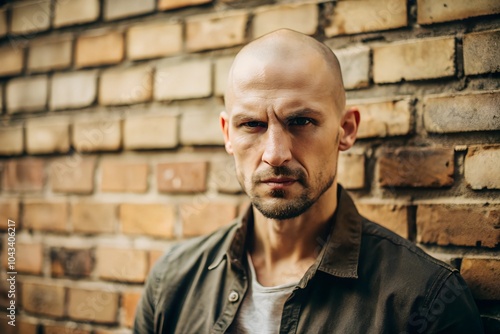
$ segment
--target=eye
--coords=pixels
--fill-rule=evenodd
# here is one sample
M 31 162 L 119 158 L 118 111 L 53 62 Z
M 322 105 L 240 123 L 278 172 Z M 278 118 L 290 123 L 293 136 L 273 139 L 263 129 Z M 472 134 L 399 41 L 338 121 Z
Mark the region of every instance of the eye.
M 312 121 L 310 118 L 302 117 L 298 117 L 293 119 L 289 122 L 289 125 L 294 126 L 305 126 L 312 123 Z
M 261 127 L 265 128 L 267 127 L 266 123 L 257 121 L 250 121 L 245 123 L 244 123 L 241 125 L 246 127 L 253 128 Z

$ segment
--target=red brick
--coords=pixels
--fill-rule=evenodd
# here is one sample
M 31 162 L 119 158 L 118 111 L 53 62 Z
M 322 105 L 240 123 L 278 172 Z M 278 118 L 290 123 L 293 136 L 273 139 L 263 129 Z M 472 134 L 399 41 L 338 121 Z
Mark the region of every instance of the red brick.
M 339 155 L 338 167 L 337 168 L 338 182 L 342 184 L 345 189 L 361 189 L 365 187 L 365 158 L 364 154 L 344 153 Z
M 96 249 L 96 266 L 95 271 L 98 277 L 105 280 L 136 283 L 143 283 L 146 277 L 148 266 L 147 252 L 144 250 L 135 249 L 115 248 L 101 246 Z
M 3 264 L 6 271 L 15 271 L 19 273 L 22 273 L 38 275 L 42 274 L 43 258 L 43 245 L 40 243 L 34 243 L 16 242 L 15 247 L 15 269 L 9 270 L 8 263 L 8 254 L 7 250 L 8 246 L 6 242 L 4 245 L 4 253 Z
M 62 284 L 45 283 L 41 282 L 37 283 L 25 282 L 21 284 L 22 291 L 21 296 L 21 300 L 23 308 L 26 312 L 57 318 L 62 318 L 65 314 L 65 297 L 66 289 Z
M 465 160 L 464 174 L 467 183 L 473 190 L 488 189 L 500 189 L 500 175 L 499 171 L 500 161 L 500 145 L 486 145 L 482 146 L 478 145 L 474 145 L 469 147 Z
M 75 320 L 96 323 L 113 324 L 117 322 L 119 296 L 118 293 L 110 291 L 112 289 L 102 290 L 78 288 L 68 288 L 68 316 Z
M 9 32 L 15 34 L 25 34 L 42 31 L 49 29 L 51 17 L 51 0 L 41 0 L 36 2 L 13 6 L 12 8 Z
M 484 258 L 466 257 L 462 260 L 461 269 L 461 274 L 466 281 L 475 299 L 486 300 L 500 300 L 500 259 L 496 258 Z
M 98 32 L 91 35 L 83 35 L 78 38 L 76 44 L 75 64 L 77 68 L 92 66 L 111 64 L 119 63 L 124 58 L 124 42 L 122 33 L 118 32 L 114 32 L 100 33 Z
M 2 186 L 5 191 L 18 192 L 38 192 L 42 191 L 44 182 L 44 163 L 42 159 L 26 158 L 28 159 L 16 160 L 9 160 L 4 163 L 3 177 Z
M 23 215 L 22 224 L 24 228 L 35 230 L 59 232 L 63 232 L 67 231 L 68 208 L 66 202 L 50 202 L 38 200 L 25 200 L 23 207 Z
M 115 204 L 109 203 L 85 202 L 79 202 L 77 203 L 73 203 L 71 209 L 71 219 L 73 226 L 73 231 L 76 232 L 91 234 L 112 233 L 115 231 L 116 215 L 117 208 Z
M 178 145 L 178 117 L 174 115 L 162 114 L 151 114 L 126 117 L 123 126 L 123 144 L 124 148 L 133 150 L 138 149 L 148 149 L 173 148 Z
M 58 248 L 50 248 L 51 274 L 54 277 L 70 276 L 71 277 L 88 277 L 93 269 L 94 262 L 92 253 L 90 249 Z
M 138 25 L 132 26 L 127 32 L 127 57 L 134 60 L 162 57 L 178 53 L 182 51 L 182 25 L 175 23 L 161 23 Z
M 26 151 L 30 154 L 67 153 L 70 147 L 69 136 L 69 124 L 67 120 L 63 118 L 46 118 L 44 119 L 32 119 L 27 122 L 26 131 Z
M 70 1 L 56 1 L 55 4 L 54 23 L 54 27 L 59 27 L 86 23 L 94 21 L 98 19 L 100 11 L 100 0 L 72 0 Z
M 3 143 L 0 147 L 0 155 L 5 156 L 22 154 L 24 148 L 23 127 L 21 126 L 12 126 L 10 127 L 0 127 L 0 143 Z M 1 98 L 0 100 L 0 106 L 1 104 Z
M 498 48 L 500 44 L 500 29 L 492 31 L 488 31 L 466 34 L 463 41 L 464 65 L 464 70 L 466 75 L 470 75 L 494 72 L 500 72 L 500 58 L 497 54 Z
M 500 5 L 498 1 L 494 0 L 477 0 L 473 1 L 467 0 L 456 0 L 452 1 L 442 0 L 417 0 L 417 22 L 420 24 L 429 24 L 457 20 L 461 20 L 467 18 L 500 13 Z
M 24 51 L 13 47 L 9 44 L 4 46 L 0 48 L 0 58 L 3 60 L 0 63 L 0 76 L 12 75 L 21 73 L 23 66 Z
M 5 198 L 0 201 L 0 230 L 7 230 L 8 226 L 8 221 L 10 220 L 16 223 L 15 224 L 16 230 L 20 229 L 19 210 L 19 201 L 16 199 L 9 199 Z
M 175 211 L 174 207 L 170 205 L 149 203 L 145 204 L 134 204 L 129 203 L 120 205 L 119 214 L 121 224 L 122 232 L 126 234 L 139 235 L 149 235 L 154 237 L 167 238 L 173 237 L 173 233 L 175 221 Z
M 54 161 L 51 165 L 51 187 L 54 192 L 89 194 L 93 192 L 94 186 L 94 171 L 96 163 L 96 157 L 87 157 L 80 159 L 71 166 L 69 166 L 63 162 L 66 160 L 60 160 Z
M 138 163 L 114 161 L 107 160 L 101 163 L 101 190 L 105 192 L 128 192 L 143 193 L 147 191 L 148 185 L 147 179 L 148 175 L 148 165 L 145 163 Z
M 73 146 L 77 151 L 82 152 L 107 151 L 112 151 L 120 149 L 121 145 L 121 139 L 122 129 L 120 120 L 109 116 L 102 116 L 102 118 L 88 119 L 75 120 L 72 126 L 72 142 Z
M 372 221 L 381 225 L 391 230 L 404 238 L 409 238 L 407 218 L 407 206 L 403 204 L 381 203 L 356 202 L 356 206 L 361 215 Z
M 202 192 L 206 191 L 206 183 L 208 166 L 207 162 L 182 162 L 178 163 L 162 163 L 157 165 L 157 181 L 158 191 L 163 192 L 174 192 L 172 193 L 181 192 Z
M 104 0 L 104 18 L 106 21 L 119 19 L 127 17 L 135 16 L 151 12 L 155 10 L 155 0 L 144 0 L 140 1 L 132 0 Z
M 67 68 L 71 65 L 72 51 L 72 36 L 58 36 L 57 38 L 49 37 L 50 38 L 37 39 L 32 42 L 30 48 L 28 62 L 28 69 L 32 71 L 44 71 Z
M 227 224 L 231 223 L 236 216 L 238 207 L 236 204 L 222 203 L 213 203 L 211 200 L 202 198 L 199 203 L 185 204 L 181 205 L 180 208 L 181 217 L 183 224 L 183 236 L 189 237 L 208 234 Z
M 124 313 L 124 320 L 123 324 L 128 328 L 132 328 L 134 321 L 136 309 L 142 294 L 142 292 L 138 291 L 130 291 L 122 293 L 122 301 Z
M 168 10 L 182 7 L 191 6 L 202 4 L 210 3 L 213 1 L 211 0 L 159 0 L 158 3 L 158 9 L 161 10 Z
M 99 95 L 98 102 L 102 105 L 119 105 L 137 103 L 151 101 L 153 89 L 152 72 L 153 68 L 148 65 L 142 65 L 123 69 L 112 69 L 104 71 L 101 75 L 99 89 Z

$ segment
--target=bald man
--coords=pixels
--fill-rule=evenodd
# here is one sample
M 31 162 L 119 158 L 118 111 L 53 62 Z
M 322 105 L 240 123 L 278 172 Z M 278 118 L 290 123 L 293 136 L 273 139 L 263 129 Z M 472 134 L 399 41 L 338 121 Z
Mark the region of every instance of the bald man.
M 252 202 L 246 213 L 230 225 L 209 235 L 180 243 L 174 247 L 156 264 L 149 277 L 136 316 L 134 333 L 436 333 L 481 333 L 482 329 L 477 309 L 469 291 L 457 270 L 427 255 L 410 242 L 359 215 L 350 197 L 337 183 L 337 164 L 339 152 L 347 150 L 354 144 L 360 119 L 359 112 L 355 108 L 345 111 L 345 93 L 338 61 L 329 48 L 310 37 L 288 30 L 279 30 L 250 43 L 239 52 L 230 71 L 225 99 L 226 109 L 220 116 L 226 151 L 234 157 L 239 183 Z

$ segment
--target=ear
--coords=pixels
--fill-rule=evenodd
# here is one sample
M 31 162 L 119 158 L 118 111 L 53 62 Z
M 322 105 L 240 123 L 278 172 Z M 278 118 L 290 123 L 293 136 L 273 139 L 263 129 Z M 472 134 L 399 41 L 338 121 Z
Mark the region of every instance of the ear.
M 359 126 L 360 120 L 360 115 L 359 110 L 355 107 L 350 107 L 344 114 L 341 120 L 341 126 L 343 130 L 343 133 L 339 143 L 339 150 L 343 151 L 347 150 L 354 145 L 357 135 L 357 131 Z
M 220 114 L 220 123 L 224 138 L 225 144 L 225 148 L 227 152 L 227 153 L 232 155 L 233 153 L 231 142 L 229 138 L 229 116 L 227 112 L 223 110 Z

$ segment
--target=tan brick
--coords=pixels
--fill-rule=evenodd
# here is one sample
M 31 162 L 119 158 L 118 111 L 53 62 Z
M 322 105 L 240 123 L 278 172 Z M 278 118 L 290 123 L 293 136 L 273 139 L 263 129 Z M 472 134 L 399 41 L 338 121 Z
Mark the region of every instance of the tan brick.
M 23 127 L 21 126 L 12 126 L 10 127 L 0 127 L 0 143 L 2 143 L 0 146 L 0 155 L 8 156 L 9 155 L 18 155 L 23 153 L 24 148 Z
M 429 243 L 441 245 L 473 246 L 496 247 L 500 244 L 500 230 L 497 228 L 500 217 L 500 204 L 495 204 L 420 204 L 417 210 L 417 241 L 423 243 Z
M 400 148 L 393 150 L 387 150 L 383 151 L 377 163 L 378 175 L 378 181 L 381 186 L 398 187 L 402 187 L 406 186 L 413 187 L 436 187 L 451 186 L 454 181 L 453 175 L 454 171 L 454 153 L 453 149 L 444 148 L 412 147 Z
M 50 249 L 51 275 L 54 277 L 61 277 L 65 276 L 74 277 L 89 277 L 94 265 L 94 260 L 90 249 L 64 248 L 65 247 L 57 248 L 54 247 Z
M 182 25 L 177 23 L 170 23 L 161 23 L 137 25 L 131 27 L 127 32 L 127 54 L 128 58 L 133 60 L 163 57 L 181 52 L 182 48 Z
M 51 8 L 51 0 L 41 0 L 33 3 L 28 3 L 21 5 L 13 6 L 12 8 L 10 24 L 10 32 L 14 34 L 25 34 L 35 32 L 44 31 L 50 28 Z
M 101 190 L 105 192 L 130 192 L 143 193 L 147 191 L 148 185 L 148 175 L 149 169 L 147 163 L 141 163 L 118 161 L 106 160 L 101 163 Z
M 17 334 L 38 334 L 38 325 L 35 323 L 30 322 L 30 320 L 26 320 L 22 319 L 18 320 L 16 318 L 16 326 L 18 330 Z
M 128 282 L 140 283 L 144 282 L 148 265 L 147 260 L 147 253 L 145 250 L 112 248 L 102 246 L 96 249 L 96 266 L 95 271 L 100 278 L 106 280 Z
M 27 158 L 29 159 L 15 160 L 10 160 L 4 163 L 3 177 L 2 186 L 4 191 L 29 192 L 39 192 L 43 189 L 44 179 L 44 163 L 42 159 Z
M 224 142 L 222 133 L 220 129 L 219 118 L 220 111 L 224 108 L 221 106 L 208 104 L 206 103 L 196 102 L 189 105 L 186 105 L 181 115 L 180 126 L 180 142 L 184 145 L 223 145 Z
M 391 43 L 391 44 L 375 46 L 373 49 L 373 78 L 376 83 L 384 83 L 397 82 L 403 80 L 417 80 L 430 79 L 451 76 L 455 74 L 455 39 L 447 37 L 444 38 L 440 37 Z
M 497 30 L 466 34 L 463 41 L 464 65 L 465 74 L 470 75 L 494 72 L 500 72 L 500 58 L 498 55 L 498 51 L 500 44 L 500 29 Z
M 288 4 L 284 5 L 268 7 L 269 6 L 261 7 L 255 10 L 252 28 L 252 33 L 253 39 L 278 29 L 285 28 L 291 29 L 308 35 L 312 35 L 316 32 L 318 23 L 318 8 L 316 4 Z
M 202 161 L 198 162 L 186 162 L 164 163 L 157 164 L 157 184 L 159 192 L 184 193 L 202 192 L 206 191 L 207 173 L 208 166 L 207 162 Z
M 191 17 L 186 21 L 186 47 L 188 51 L 197 51 L 227 47 L 244 43 L 245 37 L 245 29 L 248 16 L 246 12 L 240 11 L 235 12 L 223 12 L 206 15 L 202 15 Z
M 19 273 L 23 273 L 30 274 L 39 275 L 42 273 L 43 259 L 43 245 L 40 243 L 34 243 L 16 242 L 15 247 L 15 260 L 14 262 L 15 270 L 8 270 L 7 248 L 7 244 L 4 245 L 4 257 L 3 262 L 4 268 L 8 271 L 15 271 Z
M 142 294 L 142 292 L 132 291 L 122 293 L 122 302 L 124 313 L 124 325 L 129 328 L 132 328 L 134 321 L 136 309 Z
M 180 212 L 183 225 L 183 236 L 189 237 L 208 234 L 232 222 L 232 221 L 236 216 L 238 207 L 236 204 L 222 203 L 214 203 L 209 200 L 200 199 L 199 203 L 194 203 L 184 204 L 180 206 Z
M 134 116 L 127 117 L 124 121 L 123 132 L 124 130 L 124 139 L 123 144 L 125 149 L 147 149 L 170 148 L 175 148 L 178 144 L 178 121 L 177 116 L 160 114 L 152 114 L 148 115 Z
M 209 183 L 211 188 L 216 188 L 218 192 L 227 193 L 231 193 L 233 194 L 243 192 L 237 178 L 236 173 L 234 159 L 232 156 L 228 156 L 221 159 L 218 159 L 212 162 L 210 168 L 211 174 L 209 179 Z
M 467 184 L 473 189 L 478 190 L 486 188 L 487 189 L 500 189 L 500 173 L 498 172 L 500 164 L 500 145 L 486 145 L 482 146 L 478 145 L 474 145 L 469 147 L 465 160 L 465 169 L 464 173 Z
M 97 71 L 77 71 L 79 72 L 57 73 L 54 74 L 51 81 L 51 89 L 50 108 L 53 110 L 80 108 L 92 105 L 96 99 L 97 91 Z
M 0 10 L 0 37 L 2 37 L 6 35 L 7 33 L 7 12 L 6 10 L 2 10 L 1 12 Z
M 344 188 L 349 189 L 361 189 L 365 187 L 365 158 L 364 154 L 342 153 L 339 157 L 337 173 L 339 182 Z
M 84 67 L 102 65 L 120 63 L 124 56 L 124 42 L 122 33 L 118 32 L 111 32 L 101 33 L 97 32 L 91 35 L 83 35 L 78 38 L 76 44 L 76 48 L 75 63 L 76 67 Z
M 152 76 L 152 67 L 145 65 L 122 69 L 113 69 L 105 71 L 101 74 L 99 89 L 99 104 L 104 105 L 119 105 L 144 102 L 151 100 L 153 87 Z
M 14 227 L 16 227 L 16 230 L 20 228 L 19 211 L 19 203 L 17 199 L 2 199 L 0 202 L 0 230 L 7 230 L 9 222 L 9 220 L 15 222 Z
M 435 133 L 469 132 L 472 131 L 489 131 L 500 130 L 500 118 L 497 117 L 500 103 L 500 91 L 492 91 L 488 92 L 475 92 L 462 94 L 444 95 L 434 95 L 426 96 L 424 100 L 424 112 L 423 117 L 425 128 L 428 132 Z
M 30 283 L 26 282 L 21 284 L 22 291 L 21 295 L 21 299 L 23 307 L 26 312 L 58 318 L 65 316 L 65 311 L 64 307 L 66 290 L 64 286 L 60 284 L 44 283 Z
M 100 5 L 99 0 L 72 0 L 70 1 L 56 1 L 55 4 L 54 23 L 54 27 L 59 27 L 71 25 L 87 23 L 92 22 L 98 19 L 100 11 Z
M 71 64 L 72 48 L 72 38 L 68 36 L 63 38 L 59 37 L 58 39 L 51 38 L 39 39 L 35 40 L 31 45 L 29 52 L 28 65 L 28 69 L 32 71 L 44 71 L 58 69 L 63 69 L 69 67 Z
M 152 268 L 156 263 L 165 253 L 165 251 L 163 250 L 150 250 L 148 254 L 148 258 L 149 266 L 148 273 L 150 272 Z
M 92 193 L 94 189 L 94 171 L 96 163 L 96 157 L 85 157 L 68 164 L 68 159 L 60 159 L 52 162 L 51 167 L 51 179 L 50 177 L 52 191 L 55 192 L 69 193 L 88 194 Z
M 173 236 L 176 217 L 175 214 L 175 208 L 170 205 L 150 203 L 144 204 L 136 204 L 128 203 L 120 205 L 119 214 L 122 232 L 125 234 L 138 235 L 149 235 L 154 237 L 167 238 L 172 238 Z
M 429 24 L 457 20 L 461 20 L 470 17 L 474 17 L 493 14 L 500 13 L 500 4 L 495 0 L 477 0 L 473 1 L 465 0 L 456 0 L 452 1 L 442 0 L 417 0 L 417 22 L 420 24 Z
M 82 329 L 83 326 L 74 322 L 68 322 L 63 325 L 61 324 L 45 324 L 43 327 L 43 333 L 46 334 L 92 334 L 93 332 L 89 329 Z
M 215 84 L 214 91 L 215 95 L 221 96 L 225 93 L 227 81 L 230 69 L 234 60 L 234 56 L 219 58 L 215 61 Z
M 73 231 L 89 234 L 113 233 L 115 229 L 117 206 L 111 203 L 81 202 L 73 203 L 71 209 L 71 219 L 73 226 Z
M 158 9 L 161 10 L 166 10 L 178 8 L 182 7 L 191 6 L 202 4 L 210 3 L 213 1 L 211 0 L 159 0 L 158 3 Z
M 155 10 L 155 0 L 144 0 L 140 1 L 132 0 L 104 0 L 104 19 L 108 21 L 113 20 L 149 13 Z
M 370 47 L 359 45 L 356 46 L 338 50 L 333 50 L 337 57 L 340 63 L 344 85 L 345 89 L 352 89 L 366 87 L 369 85 L 370 77 Z
M 406 27 L 408 25 L 407 14 L 407 0 L 366 0 L 361 2 L 341 0 L 336 3 L 334 11 L 330 18 L 330 25 L 325 28 L 325 33 L 327 37 L 339 35 L 361 33 L 373 31 L 384 30 Z
M 121 133 L 122 129 L 120 120 L 107 116 L 103 116 L 102 118 L 93 120 L 79 120 L 74 122 L 72 126 L 72 141 L 73 147 L 80 152 L 111 151 L 118 150 L 121 146 Z
M 27 112 L 42 111 L 46 109 L 48 93 L 48 80 L 47 76 L 43 75 L 41 76 L 37 76 L 26 78 L 18 78 L 10 80 L 7 84 L 6 91 L 6 105 L 8 113 Z
M 461 273 L 472 293 L 475 299 L 486 300 L 500 300 L 500 260 L 497 258 L 482 258 L 466 257 L 462 260 L 461 269 Z
M 28 229 L 44 231 L 63 232 L 67 231 L 68 209 L 67 203 L 63 202 L 50 202 L 38 200 L 26 200 L 23 205 L 23 214 L 22 223 L 24 227 Z
M 372 221 L 381 225 L 389 229 L 404 238 L 409 238 L 407 218 L 407 206 L 402 204 L 370 203 L 356 202 L 356 207 L 361 215 Z
M 109 287 L 107 290 L 102 290 L 78 288 L 68 288 L 68 316 L 75 320 L 96 323 L 100 323 L 113 324 L 117 322 L 119 295 L 117 292 L 113 292 Z
M 183 99 L 207 97 L 212 93 L 211 81 L 212 69 L 210 60 L 192 60 L 181 63 L 168 63 L 163 65 L 159 65 L 156 72 L 155 79 L 154 96 L 155 100 L 162 100 Z
M 0 76 L 12 75 L 21 73 L 23 68 L 24 50 L 16 48 L 9 44 L 2 47 L 0 47 L 0 59 L 3 59 L 0 63 Z
M 69 125 L 68 121 L 64 119 L 47 118 L 45 119 L 33 119 L 28 121 L 26 127 L 26 151 L 30 154 L 64 153 L 68 152 L 70 147 L 69 136 Z

